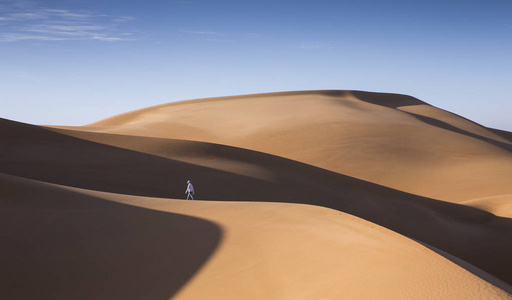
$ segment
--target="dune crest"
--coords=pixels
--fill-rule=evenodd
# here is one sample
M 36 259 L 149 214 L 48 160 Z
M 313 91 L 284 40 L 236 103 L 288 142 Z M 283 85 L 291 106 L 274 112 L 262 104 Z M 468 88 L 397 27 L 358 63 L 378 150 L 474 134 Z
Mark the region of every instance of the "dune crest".
M 493 213 L 495 215 L 508 218 L 512 218 L 512 195 L 511 194 L 507 195 L 501 195 L 482 198 L 469 200 L 462 203 L 462 204 L 470 206 Z
M 478 198 L 512 193 L 512 187 L 507 181 L 512 175 L 512 143 L 496 132 L 460 117 L 429 105 L 415 98 L 403 95 L 348 91 L 305 91 L 212 98 L 169 103 L 122 114 L 83 127 L 70 129 L 109 133 L 210 142 L 269 153 L 414 194 L 446 201 L 457 202 Z

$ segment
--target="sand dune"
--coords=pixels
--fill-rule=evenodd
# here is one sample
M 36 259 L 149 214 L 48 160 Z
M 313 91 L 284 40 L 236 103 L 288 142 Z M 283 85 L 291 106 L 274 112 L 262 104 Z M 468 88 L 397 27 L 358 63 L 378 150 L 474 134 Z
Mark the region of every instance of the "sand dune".
M 508 299 L 512 281 L 512 223 L 508 179 L 512 174 L 511 133 L 487 128 L 408 96 L 350 91 L 311 91 L 252 95 L 184 101 L 134 111 L 81 127 L 42 127 L 0 119 L 0 203 L 4 217 L 1 234 L 8 243 L 2 250 L 7 272 L 2 289 L 5 294 L 20 299 L 41 295 L 45 298 L 122 299 L 210 298 L 217 299 L 261 299 L 378 298 L 393 299 L 427 298 Z M 181 201 L 187 178 L 194 181 L 200 201 Z M 34 287 L 15 294 L 24 283 Z M 129 270 L 140 270 L 136 276 Z
M 172 296 L 176 299 L 371 299 L 452 298 L 475 299 L 506 299 L 508 294 L 422 246 L 404 237 L 356 217 L 319 207 L 277 203 L 219 202 L 188 201 L 138 197 L 62 187 L 0 174 L 0 181 L 10 188 L 1 192 L 3 209 L 2 222 L 9 225 L 9 230 L 2 229 L 2 236 L 12 242 L 3 247 L 1 256 L 3 268 L 2 295 L 12 299 L 42 298 L 49 299 L 167 299 Z M 198 268 L 209 257 L 208 261 Z
M 0 164 L 0 172 L 28 178 L 82 188 L 134 195 L 173 198 L 183 197 L 183 188 L 181 184 L 191 177 L 199 188 L 198 199 L 221 200 L 270 201 L 300 203 L 324 206 L 353 214 L 450 253 L 507 282 L 512 282 L 512 274 L 508 270 L 512 241 L 508 235 L 512 230 L 512 220 L 501 218 L 477 209 L 409 194 L 283 158 L 248 150 L 207 143 L 131 136 L 110 135 L 66 130 L 65 135 L 36 127 L 12 123 L 11 134 L 28 137 L 21 142 L 9 144 L 9 159 Z M 39 150 L 25 153 L 29 147 Z M 57 157 L 50 153 L 61 153 Z
M 512 176 L 511 142 L 499 134 L 463 118 L 431 106 L 415 98 L 401 95 L 343 91 L 314 91 L 281 93 L 204 99 L 171 103 L 122 114 L 78 129 L 93 131 L 210 142 L 259 151 L 291 159 L 343 174 L 415 194 L 446 201 L 457 202 L 478 198 L 512 193 L 508 178 Z

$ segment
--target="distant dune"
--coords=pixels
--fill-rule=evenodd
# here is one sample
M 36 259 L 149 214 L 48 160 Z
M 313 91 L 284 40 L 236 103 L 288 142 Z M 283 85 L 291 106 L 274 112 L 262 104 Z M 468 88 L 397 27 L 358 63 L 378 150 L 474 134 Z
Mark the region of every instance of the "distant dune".
M 512 173 L 511 141 L 495 132 L 461 117 L 434 107 L 410 96 L 350 91 L 313 91 L 266 94 L 206 99 L 170 103 L 123 114 L 86 126 L 82 130 L 210 142 L 259 151 L 291 159 L 325 169 L 419 195 L 451 202 L 456 202 L 496 195 L 512 194 L 512 187 L 509 183 Z
M 512 204 L 512 133 L 485 127 L 409 96 L 355 91 L 304 91 L 212 98 L 170 103 L 129 112 L 82 127 L 38 126 L 0 119 L 0 199 L 2 230 L 0 297 L 7 299 L 335 299 L 512 299 Z M 175 200 L 184 198 L 185 181 L 193 180 L 199 201 Z

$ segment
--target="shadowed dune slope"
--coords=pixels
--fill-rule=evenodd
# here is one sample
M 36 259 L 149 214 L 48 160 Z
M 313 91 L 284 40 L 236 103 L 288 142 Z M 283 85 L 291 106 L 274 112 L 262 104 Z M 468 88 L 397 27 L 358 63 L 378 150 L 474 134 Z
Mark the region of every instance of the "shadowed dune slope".
M 470 206 L 493 213 L 495 215 L 510 218 L 512 218 L 512 195 L 500 195 L 498 196 L 494 196 L 469 200 L 462 203 L 469 206 Z
M 165 104 L 119 115 L 74 130 L 80 130 L 210 142 L 269 153 L 407 192 L 442 200 L 456 202 L 485 197 L 512 193 L 512 187 L 509 183 L 512 173 L 511 142 L 500 134 L 461 117 L 434 107 L 410 96 L 352 91 L 309 91 L 251 95 L 194 100 Z
M 512 220 L 498 217 L 474 208 L 426 198 L 402 192 L 291 160 L 249 150 L 208 143 L 71 131 L 59 129 L 59 133 L 38 127 L 4 120 L 0 125 L 0 134 L 5 143 L 0 155 L 0 172 L 53 183 L 96 190 L 135 195 L 165 197 L 183 197 L 185 179 L 192 179 L 196 185 L 199 199 L 218 200 L 242 200 L 292 202 L 318 205 L 332 208 L 358 216 L 445 251 L 507 282 L 512 282 L 511 238 Z
M 174 213 L 161 212 L 112 202 L 45 184 L 0 173 L 0 299 L 145 299 L 166 300 L 173 296 L 197 271 L 209 258 L 221 241 L 222 231 L 216 224 L 202 219 Z
M 489 130 L 490 130 L 494 133 L 500 136 L 501 136 L 510 142 L 512 142 L 512 132 L 504 131 L 505 130 L 494 129 L 490 128 Z

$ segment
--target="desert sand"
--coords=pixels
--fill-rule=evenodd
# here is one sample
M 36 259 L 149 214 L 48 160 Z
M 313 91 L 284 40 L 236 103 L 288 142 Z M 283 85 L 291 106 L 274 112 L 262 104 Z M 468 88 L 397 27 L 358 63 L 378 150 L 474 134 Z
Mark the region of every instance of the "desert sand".
M 512 291 L 512 187 L 507 183 L 512 174 L 512 133 L 490 129 L 409 96 L 355 91 L 305 91 L 212 98 L 175 102 L 128 112 L 82 127 L 38 126 L 0 119 L 0 151 L 1 263 L 0 298 L 10 299 L 420 299 L 509 299 Z M 186 179 L 193 180 L 199 201 L 183 201 Z

